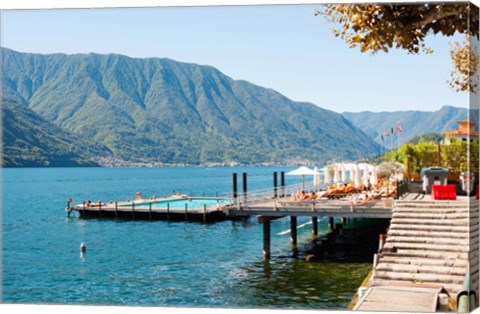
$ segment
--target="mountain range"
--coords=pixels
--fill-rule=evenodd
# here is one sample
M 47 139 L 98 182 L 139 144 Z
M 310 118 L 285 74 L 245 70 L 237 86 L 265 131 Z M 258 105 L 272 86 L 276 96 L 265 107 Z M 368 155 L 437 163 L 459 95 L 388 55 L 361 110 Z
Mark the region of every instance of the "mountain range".
M 323 109 L 311 103 L 296 102 L 271 89 L 264 88 L 245 81 L 232 79 L 213 67 L 175 61 L 170 59 L 154 58 L 139 59 L 115 54 L 42 54 L 22 53 L 2 47 L 1 54 L 3 83 L 2 88 L 3 98 L 8 99 L 7 114 L 15 118 L 4 119 L 4 166 L 25 165 L 18 157 L 33 149 L 40 133 L 31 127 L 37 124 L 43 125 L 51 139 L 43 143 L 43 149 L 32 155 L 31 159 L 38 159 L 37 165 L 66 165 L 61 160 L 65 159 L 85 165 L 100 157 L 115 158 L 132 161 L 143 160 L 155 162 L 197 164 L 225 162 L 236 162 L 245 164 L 266 163 L 285 163 L 289 161 L 307 161 L 322 163 L 332 160 L 354 160 L 379 153 L 380 146 L 345 117 L 335 112 Z
M 343 115 L 378 143 L 387 145 L 388 138 L 384 137 L 383 143 L 380 135 L 387 131 L 390 135 L 392 127 L 396 133 L 399 122 L 402 131 L 398 139 L 400 144 L 404 143 L 417 136 L 430 133 L 437 133 L 442 134 L 446 131 L 456 129 L 460 120 L 467 118 L 469 109 L 460 107 L 444 106 L 440 109 L 432 112 L 426 111 L 405 111 L 383 112 L 372 112 L 368 111 L 358 112 L 344 112 Z

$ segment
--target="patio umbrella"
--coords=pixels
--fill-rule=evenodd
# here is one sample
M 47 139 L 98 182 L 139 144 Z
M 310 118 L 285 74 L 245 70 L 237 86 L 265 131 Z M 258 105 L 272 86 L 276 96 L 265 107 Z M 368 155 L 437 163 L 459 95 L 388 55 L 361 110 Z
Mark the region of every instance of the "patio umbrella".
M 320 186 L 321 181 L 320 174 L 317 167 L 314 167 L 314 171 L 313 169 L 314 175 L 313 182 L 315 189 L 318 189 L 319 184 Z
M 304 189 L 304 180 L 306 175 L 314 175 L 314 171 L 307 167 L 303 166 L 302 166 L 297 169 L 286 173 L 286 175 L 298 175 L 302 176 L 302 192 Z
M 370 178 L 370 181 L 373 187 L 374 186 L 377 184 L 378 179 L 376 166 L 372 166 L 372 174 Z
M 341 166 L 341 178 L 342 182 L 346 182 L 347 180 L 347 170 L 345 165 L 343 163 Z
M 361 185 L 361 176 L 359 167 L 356 164 L 354 167 L 355 172 L 354 177 L 354 187 L 357 189 L 359 189 Z
M 340 181 L 339 169 L 338 165 L 335 165 L 334 170 L 334 181 L 335 183 L 339 183 Z
M 332 182 L 331 181 L 329 170 L 327 166 L 323 169 L 324 171 L 324 176 L 325 184 L 328 185 Z

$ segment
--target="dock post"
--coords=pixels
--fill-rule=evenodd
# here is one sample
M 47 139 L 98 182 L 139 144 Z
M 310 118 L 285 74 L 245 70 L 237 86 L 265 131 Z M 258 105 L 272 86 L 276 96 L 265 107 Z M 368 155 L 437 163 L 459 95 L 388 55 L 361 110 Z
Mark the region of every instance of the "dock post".
M 167 221 L 169 221 L 169 215 L 170 207 L 169 203 L 167 203 Z
M 291 216 L 291 225 L 290 223 L 291 228 L 290 232 L 291 236 L 290 235 L 291 248 L 295 257 L 297 254 L 297 217 L 295 216 Z
M 188 221 L 188 204 L 185 204 L 185 221 Z
M 203 217 L 203 223 L 206 223 L 206 204 L 204 204 Z
M 312 237 L 315 238 L 318 236 L 318 219 L 315 215 L 313 218 L 312 216 Z
M 383 247 L 385 243 L 386 235 L 384 234 L 380 234 L 379 239 L 379 247 L 378 249 L 379 251 L 382 250 Z
M 152 204 L 150 201 L 149 206 L 149 219 L 152 220 Z
M 270 237 L 271 221 L 267 217 L 263 223 L 263 259 L 265 260 L 269 260 L 270 258 L 270 253 L 271 255 L 270 248 L 271 244 Z
M 118 218 L 118 204 L 116 200 L 115 205 L 115 218 Z
M 244 171 L 242 175 L 243 177 L 243 191 L 244 201 L 246 201 L 247 197 L 247 173 L 245 172 Z
M 285 197 L 285 172 L 283 171 L 281 171 L 280 176 L 281 188 L 282 194 L 281 192 L 281 197 Z
M 329 217 L 329 221 L 328 226 L 329 231 L 333 231 L 334 225 L 334 219 L 333 217 Z
M 278 198 L 277 185 L 278 187 L 277 176 L 277 172 L 273 172 L 273 180 L 274 198 Z
M 232 177 L 233 181 L 233 198 L 236 199 L 237 197 L 238 192 L 237 187 L 237 173 L 233 173 Z

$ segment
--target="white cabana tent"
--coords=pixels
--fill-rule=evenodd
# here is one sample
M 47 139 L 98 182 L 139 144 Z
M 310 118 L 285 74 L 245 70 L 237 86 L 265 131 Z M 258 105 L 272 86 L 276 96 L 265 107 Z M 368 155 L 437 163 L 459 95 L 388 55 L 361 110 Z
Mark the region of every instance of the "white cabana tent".
M 315 189 L 316 190 L 317 190 L 321 182 L 320 173 L 317 167 L 314 167 L 313 173 L 314 172 L 313 182 Z

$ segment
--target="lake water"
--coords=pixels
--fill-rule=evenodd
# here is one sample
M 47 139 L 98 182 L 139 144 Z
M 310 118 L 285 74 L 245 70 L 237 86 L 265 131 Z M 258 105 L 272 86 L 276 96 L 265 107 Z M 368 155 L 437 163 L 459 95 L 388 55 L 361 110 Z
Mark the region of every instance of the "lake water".
M 187 167 L 183 168 L 53 168 L 3 169 L 2 240 L 2 303 L 174 306 L 185 307 L 336 309 L 346 308 L 354 293 L 371 268 L 371 262 L 336 262 L 331 260 L 317 263 L 308 263 L 301 259 L 291 258 L 288 230 L 291 222 L 285 218 L 272 222 L 272 259 L 268 262 L 262 261 L 262 226 L 253 218 L 246 221 L 228 221 L 206 224 L 189 222 L 141 221 L 98 219 L 67 218 L 65 208 L 70 196 L 76 204 L 86 199 L 107 201 L 132 199 L 136 192 L 143 192 L 144 197 L 155 195 L 170 195 L 173 191 L 197 195 L 231 192 L 233 171 L 239 173 L 239 188 L 242 172 L 248 172 L 248 190 L 271 188 L 273 171 L 289 171 L 293 168 L 254 167 L 222 168 Z M 299 245 L 309 245 L 311 228 L 307 218 L 299 218 Z M 326 233 L 326 218 L 319 218 L 319 232 Z M 286 176 L 287 184 L 300 183 L 301 178 Z M 81 242 L 87 243 L 87 253 L 81 257 L 79 247 Z

